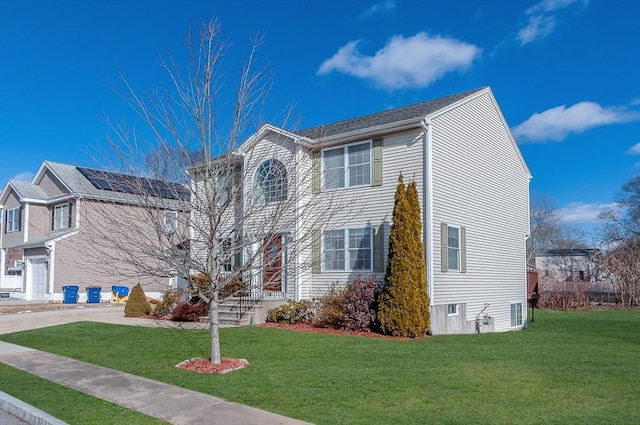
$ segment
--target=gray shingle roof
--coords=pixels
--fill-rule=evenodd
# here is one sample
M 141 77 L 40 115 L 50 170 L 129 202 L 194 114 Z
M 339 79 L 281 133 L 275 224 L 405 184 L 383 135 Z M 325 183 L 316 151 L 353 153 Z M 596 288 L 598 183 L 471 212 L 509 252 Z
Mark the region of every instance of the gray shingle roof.
M 40 247 L 45 246 L 45 243 L 52 240 L 64 235 L 69 234 L 77 230 L 75 229 L 66 229 L 64 230 L 56 231 L 34 238 L 33 238 L 26 242 L 20 243 L 14 247 L 21 248 L 29 248 Z
M 88 180 L 86 176 L 82 174 L 78 167 L 70 165 L 46 161 L 45 162 L 50 169 L 62 182 L 68 186 L 72 193 L 90 197 L 114 199 L 125 201 L 138 202 L 141 195 L 134 193 L 128 193 L 123 190 L 118 190 L 118 183 L 122 183 L 122 179 L 126 177 L 132 179 L 141 179 L 137 177 L 97 170 L 87 169 L 90 171 L 95 171 L 107 179 L 113 177 L 115 184 L 110 186 L 112 190 L 105 190 L 97 187 Z M 182 194 L 188 198 L 188 190 L 181 188 L 178 184 L 170 183 L 175 186 L 176 190 L 183 190 Z M 154 182 L 151 178 L 150 182 Z
M 481 87 L 473 90 L 403 107 L 393 109 L 346 120 L 297 131 L 296 134 L 311 138 L 327 137 L 350 132 L 383 125 L 415 119 L 418 120 L 428 115 L 452 104 L 485 88 Z
M 10 180 L 9 182 L 16 192 L 23 198 L 42 200 L 46 200 L 48 197 L 46 193 L 41 189 L 41 187 L 31 183 L 17 180 Z

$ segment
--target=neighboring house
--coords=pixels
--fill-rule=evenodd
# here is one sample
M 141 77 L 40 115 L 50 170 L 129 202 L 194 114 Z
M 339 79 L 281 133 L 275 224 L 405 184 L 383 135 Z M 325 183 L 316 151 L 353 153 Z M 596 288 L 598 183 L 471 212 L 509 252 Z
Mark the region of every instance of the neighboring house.
M 565 249 L 550 249 L 535 254 L 536 267 L 542 284 L 551 282 L 586 283 L 588 292 L 593 300 L 598 301 L 610 302 L 614 301 L 614 292 L 610 279 L 602 273 L 596 260 L 600 254 L 600 250 L 595 248 L 569 248 Z M 540 287 L 541 291 L 545 289 Z
M 529 182 L 531 175 L 490 88 L 481 88 L 451 96 L 304 130 L 292 132 L 269 125 L 263 126 L 234 153 L 235 166 L 244 170 L 244 194 L 240 203 L 277 204 L 280 200 L 298 197 L 300 210 L 314 198 L 330 217 L 320 226 L 306 232 L 307 223 L 296 223 L 277 235 L 264 235 L 271 240 L 262 257 L 256 257 L 263 277 L 278 274 L 277 286 L 262 287 L 261 296 L 272 294 L 298 300 L 321 296 L 336 282 L 347 284 L 358 274 L 375 274 L 382 282 L 384 275 L 395 190 L 401 171 L 406 181 L 415 180 L 420 194 L 427 272 L 433 334 L 473 333 L 479 318 L 482 332 L 521 329 L 526 321 L 526 266 L 525 243 L 529 233 Z M 310 244 L 291 250 L 289 241 L 299 240 L 304 232 L 314 235 Z M 330 205 L 351 205 L 358 213 L 344 216 Z M 192 178 L 197 183 L 199 170 L 191 169 Z M 293 191 L 306 191 L 312 195 L 298 195 Z M 284 263 L 297 266 L 280 270 Z M 244 251 L 238 261 L 250 256 Z
M 535 254 L 536 268 L 542 277 L 547 277 L 569 282 L 595 282 L 600 280 L 600 274 L 599 269 L 595 260 L 599 253 L 599 249 L 589 248 L 570 248 L 566 249 L 550 249 Z
M 133 277 L 130 266 L 124 261 L 117 260 L 126 255 L 99 236 L 98 228 L 119 227 L 105 220 L 104 211 L 110 208 L 114 217 L 121 217 L 123 223 L 135 216 L 140 198 L 129 183 L 135 181 L 136 177 L 48 161 L 44 161 L 31 182 L 9 180 L 0 194 L 0 207 L 3 213 L 3 224 L 0 248 L 0 288 L 16 290 L 15 296 L 30 300 L 43 300 L 58 301 L 63 300 L 63 287 L 67 285 L 79 285 L 80 302 L 86 299 L 85 288 L 92 285 L 102 286 L 101 297 L 104 301 L 110 298 L 112 285 L 131 287 L 138 282 L 144 284 L 148 295 L 159 296 L 163 286 L 169 283 L 169 277 L 157 279 L 146 276 Z M 163 211 L 169 221 L 175 218 L 176 211 Z M 154 185 L 161 183 L 146 179 Z

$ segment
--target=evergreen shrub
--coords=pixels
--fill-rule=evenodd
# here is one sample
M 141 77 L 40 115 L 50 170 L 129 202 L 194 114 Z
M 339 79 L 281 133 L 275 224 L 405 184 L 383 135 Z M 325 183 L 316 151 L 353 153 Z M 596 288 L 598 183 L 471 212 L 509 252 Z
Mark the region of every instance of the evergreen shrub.
M 424 246 L 422 240 L 422 228 L 419 199 L 415 181 L 405 186 L 401 174 L 396 191 L 389 242 L 389 251 L 386 270 L 385 285 L 379 298 L 378 313 L 379 326 L 382 333 L 395 336 L 410 337 L 417 337 L 425 335 L 430 328 L 430 317 L 424 256 Z
M 124 309 L 125 317 L 137 317 L 151 313 L 151 308 L 147 300 L 142 286 L 138 282 L 132 289 Z

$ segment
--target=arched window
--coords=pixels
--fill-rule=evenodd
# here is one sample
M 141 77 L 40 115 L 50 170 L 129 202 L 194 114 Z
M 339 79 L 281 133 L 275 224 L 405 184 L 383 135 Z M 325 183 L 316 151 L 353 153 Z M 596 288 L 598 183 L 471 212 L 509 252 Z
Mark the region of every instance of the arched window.
M 254 178 L 254 187 L 253 191 L 254 197 L 254 201 L 261 204 L 273 202 L 284 201 L 287 199 L 288 184 L 287 173 L 286 169 L 283 163 L 275 159 L 271 159 L 262 163 L 257 169 Z

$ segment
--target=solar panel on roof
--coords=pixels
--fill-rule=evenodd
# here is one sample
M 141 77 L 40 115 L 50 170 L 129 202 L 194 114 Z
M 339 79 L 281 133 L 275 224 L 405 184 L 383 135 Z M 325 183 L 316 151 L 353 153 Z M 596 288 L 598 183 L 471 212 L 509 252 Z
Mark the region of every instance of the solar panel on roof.
M 122 193 L 144 196 L 160 197 L 165 199 L 186 200 L 189 198 L 189 192 L 185 187 L 177 183 L 166 183 L 159 180 L 140 177 L 81 167 L 76 167 L 81 174 L 97 189 Z

